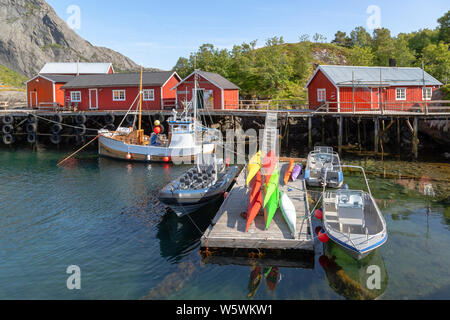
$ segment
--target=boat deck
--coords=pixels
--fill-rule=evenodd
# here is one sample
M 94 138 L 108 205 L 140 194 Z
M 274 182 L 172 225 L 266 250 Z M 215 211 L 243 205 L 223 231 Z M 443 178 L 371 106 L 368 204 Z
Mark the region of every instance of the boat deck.
M 244 211 L 246 214 L 249 198 L 248 190 L 245 184 L 247 170 L 243 170 L 239 176 L 236 183 L 222 205 L 212 223 L 200 240 L 203 248 L 223 248 L 246 249 L 288 249 L 300 250 L 314 253 L 314 240 L 312 234 L 311 220 L 308 216 L 309 209 L 306 186 L 303 176 L 295 182 L 290 181 L 286 186 L 284 182 L 280 182 L 280 190 L 287 192 L 287 193 L 297 209 L 297 233 L 294 239 L 291 235 L 289 228 L 283 217 L 281 210 L 279 209 L 275 216 L 273 221 L 267 231 L 265 229 L 265 220 L 263 214 L 258 215 L 247 233 L 245 231 L 246 225 L 246 221 L 241 215 Z M 283 179 L 285 171 L 288 167 L 288 163 L 281 163 L 281 179 Z

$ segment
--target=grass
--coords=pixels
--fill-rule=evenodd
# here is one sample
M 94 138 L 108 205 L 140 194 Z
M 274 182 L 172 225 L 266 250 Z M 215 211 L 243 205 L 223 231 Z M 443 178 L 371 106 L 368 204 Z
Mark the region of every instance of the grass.
M 8 68 L 4 66 L 0 65 L 0 84 L 2 84 L 8 87 L 12 87 L 18 89 L 24 89 L 25 87 L 25 83 L 28 79 L 27 77 Z M 5 89 L 1 87 L 0 87 L 0 89 Z

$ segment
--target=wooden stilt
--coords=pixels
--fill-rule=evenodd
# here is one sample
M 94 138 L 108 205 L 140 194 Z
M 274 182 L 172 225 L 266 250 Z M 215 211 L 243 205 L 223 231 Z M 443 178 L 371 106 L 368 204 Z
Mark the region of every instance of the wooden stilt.
M 375 125 L 374 126 L 374 152 L 377 153 L 378 153 L 379 139 L 379 119 L 376 117 L 374 120 Z
M 326 118 L 322 117 L 322 145 L 325 145 L 325 119 Z
M 360 126 L 361 122 L 361 118 L 358 118 L 357 123 L 357 127 L 358 143 L 360 153 L 362 151 L 361 140 L 361 130 Z
M 312 117 L 308 117 L 308 144 L 310 150 L 312 147 Z
M 341 154 L 342 154 L 342 147 L 343 129 L 343 118 L 341 115 L 338 119 L 338 131 L 339 129 L 338 136 L 338 153 Z
M 419 142 L 418 135 L 418 118 L 416 117 L 414 117 L 413 126 L 413 130 L 412 147 L 413 155 L 415 159 L 418 159 L 418 146 Z

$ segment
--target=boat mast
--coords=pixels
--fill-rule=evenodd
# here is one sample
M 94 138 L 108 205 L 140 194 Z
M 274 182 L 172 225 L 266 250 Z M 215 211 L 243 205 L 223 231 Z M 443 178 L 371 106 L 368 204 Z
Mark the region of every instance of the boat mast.
M 138 139 L 140 145 L 141 143 L 142 145 L 144 136 L 142 128 L 142 106 L 143 80 L 143 68 L 141 65 L 140 89 L 139 94 L 140 98 L 139 107 L 139 112 L 138 131 Z

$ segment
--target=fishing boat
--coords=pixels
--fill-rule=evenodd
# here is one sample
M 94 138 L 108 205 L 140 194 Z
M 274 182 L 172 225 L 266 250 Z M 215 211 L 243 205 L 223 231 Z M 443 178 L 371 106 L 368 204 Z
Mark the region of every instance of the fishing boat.
M 181 217 L 199 210 L 202 207 L 216 200 L 227 191 L 240 171 L 238 166 L 228 166 L 219 161 L 213 164 L 201 165 L 197 165 L 186 172 L 180 177 L 170 183 L 161 190 L 159 194 L 160 201 L 166 205 L 176 213 L 178 217 Z
M 323 220 L 324 228 L 329 238 L 334 242 L 350 253 L 350 255 L 359 260 L 364 258 L 376 249 L 386 243 L 388 236 L 385 220 L 373 197 L 363 168 L 355 166 L 343 166 L 362 170 L 368 191 L 352 190 L 348 189 L 333 191 L 327 191 L 325 184 L 323 190 Z
M 172 110 L 172 116 L 168 121 L 168 136 L 154 132 L 151 136 L 145 135 L 142 125 L 142 68 L 138 108 L 138 112 L 134 115 L 138 118 L 138 129 L 122 127 L 120 126 L 115 130 L 99 130 L 99 154 L 102 156 L 131 161 L 162 162 L 174 162 L 178 163 L 195 161 L 198 155 L 215 153 L 215 140 L 218 135 L 215 133 L 211 134 L 214 130 L 209 128 L 203 127 L 197 117 L 197 113 L 198 101 L 197 94 L 194 94 L 191 102 L 185 104 L 183 112 L 178 114 L 176 110 Z M 197 81 L 196 79 L 194 92 L 197 92 Z M 134 102 L 129 111 L 125 117 L 129 115 L 134 104 Z
M 307 164 L 305 170 L 305 179 L 308 186 L 317 187 L 321 187 L 325 182 L 328 187 L 334 188 L 338 188 L 342 187 L 344 181 L 340 161 L 339 155 L 333 151 L 333 148 L 329 147 L 318 146 L 308 155 Z M 327 177 L 325 180 L 325 172 L 327 172 Z

